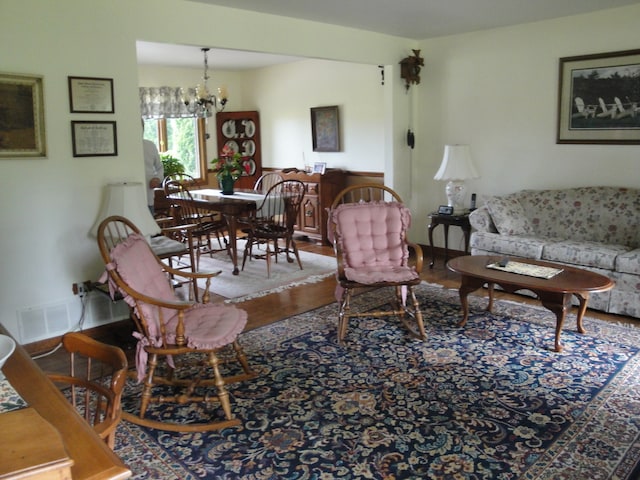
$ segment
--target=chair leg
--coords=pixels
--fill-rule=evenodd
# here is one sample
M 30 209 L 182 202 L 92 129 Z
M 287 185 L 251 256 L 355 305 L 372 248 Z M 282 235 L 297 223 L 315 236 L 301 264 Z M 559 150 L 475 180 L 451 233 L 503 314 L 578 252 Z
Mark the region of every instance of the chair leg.
M 158 357 L 157 354 L 151 354 L 148 359 L 147 366 L 147 372 L 141 396 L 139 417 L 143 419 L 145 414 L 151 398 L 151 392 L 154 384 L 153 379 L 157 365 L 157 361 Z
M 231 409 L 229 394 L 225 387 L 225 381 L 219 370 L 219 366 L 220 362 L 214 352 L 210 352 L 208 356 L 208 364 L 212 367 L 214 375 L 216 388 L 218 392 L 217 397 L 225 414 L 225 418 L 229 420 L 233 419 L 233 415 Z
M 350 303 L 351 293 L 350 289 L 345 288 L 343 292 L 342 297 L 340 301 L 338 319 L 338 340 L 339 344 L 343 344 L 347 329 L 349 320 Z

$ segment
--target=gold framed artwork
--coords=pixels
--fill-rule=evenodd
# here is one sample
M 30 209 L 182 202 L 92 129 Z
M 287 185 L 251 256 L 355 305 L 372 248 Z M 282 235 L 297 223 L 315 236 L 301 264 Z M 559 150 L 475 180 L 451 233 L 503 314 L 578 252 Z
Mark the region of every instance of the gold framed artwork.
M 114 102 L 113 79 L 107 78 L 81 77 L 69 76 L 68 80 L 70 107 L 71 113 L 114 113 Z
M 558 119 L 557 143 L 592 144 L 640 144 L 640 49 L 560 58 L 559 71 Z
M 43 85 L 43 76 L 0 73 L 0 158 L 33 157 L 47 157 L 44 112 Z

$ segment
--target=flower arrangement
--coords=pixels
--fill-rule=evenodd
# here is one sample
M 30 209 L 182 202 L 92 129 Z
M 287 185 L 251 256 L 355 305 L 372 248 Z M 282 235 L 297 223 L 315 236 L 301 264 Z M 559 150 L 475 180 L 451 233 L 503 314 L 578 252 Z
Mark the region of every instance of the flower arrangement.
M 240 154 L 235 152 L 227 145 L 225 145 L 220 153 L 220 158 L 216 158 L 212 160 L 212 171 L 220 178 L 232 178 L 234 182 L 239 178 L 246 169 L 242 164 Z

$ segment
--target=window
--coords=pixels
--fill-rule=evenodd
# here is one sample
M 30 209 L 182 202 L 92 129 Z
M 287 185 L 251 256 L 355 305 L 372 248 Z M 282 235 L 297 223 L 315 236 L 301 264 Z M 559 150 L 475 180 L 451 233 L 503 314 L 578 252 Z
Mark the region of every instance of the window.
M 205 118 L 180 117 L 176 118 L 144 119 L 144 138 L 154 142 L 157 146 L 161 156 L 170 155 L 178 160 L 184 165 L 186 173 L 199 181 L 206 182 L 208 167 L 206 156 L 205 131 Z

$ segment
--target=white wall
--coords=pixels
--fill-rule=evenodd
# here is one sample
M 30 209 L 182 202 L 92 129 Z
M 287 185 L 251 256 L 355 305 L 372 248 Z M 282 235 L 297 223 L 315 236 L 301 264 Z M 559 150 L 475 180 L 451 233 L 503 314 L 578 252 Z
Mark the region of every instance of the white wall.
M 441 38 L 422 42 L 421 47 L 425 55 L 422 84 L 418 86 L 420 133 L 417 137 L 419 159 L 414 168 L 414 237 L 426 242 L 427 213 L 439 204 L 445 204 L 444 183 L 432 180 L 441 160 L 445 143 L 468 143 L 471 147 L 472 155 L 481 177 L 467 182 L 469 192 L 477 192 L 481 197 L 512 192 L 525 188 L 548 188 L 596 185 L 640 187 L 640 145 L 580 145 L 556 144 L 557 96 L 559 77 L 559 58 L 563 57 L 638 48 L 638 24 L 640 5 L 618 9 L 507 28 Z M 452 229 L 450 247 L 462 250 L 462 241 L 458 229 Z M 443 245 L 440 226 L 435 232 L 438 244 Z
M 306 163 L 325 162 L 328 168 L 373 172 L 384 172 L 384 147 L 385 107 L 381 97 L 384 90 L 378 66 L 347 62 L 309 59 L 278 66 L 238 72 L 216 71 L 211 72 L 210 86 L 226 85 L 229 92 L 229 103 L 224 111 L 257 110 L 260 115 L 263 166 L 277 168 L 297 167 L 302 169 Z M 341 137 L 341 152 L 312 152 L 310 107 L 338 105 Z M 202 75 L 202 70 L 169 68 L 141 65 L 139 69 L 140 86 L 182 86 L 195 85 Z M 211 117 L 209 128 L 211 137 L 207 145 L 208 158 L 213 159 L 218 151 L 215 132 L 215 117 Z
M 71 283 L 97 279 L 103 269 L 95 241 L 87 234 L 98 212 L 104 184 L 114 181 L 144 179 L 139 115 L 136 40 L 241 49 L 371 64 L 394 65 L 416 42 L 394 37 L 310 22 L 282 18 L 181 0 L 57 0 L 1 0 L 0 5 L 0 43 L 3 47 L 0 70 L 6 72 L 43 75 L 48 158 L 0 160 L 0 196 L 2 233 L 0 239 L 0 320 L 22 344 L 60 334 L 75 324 L 80 315 L 80 301 L 71 292 Z M 108 77 L 114 79 L 115 114 L 70 114 L 66 76 Z M 77 158 L 72 157 L 70 120 L 113 120 L 117 122 L 118 156 Z M 110 304 L 100 303 L 88 309 L 85 327 L 108 321 L 112 314 Z M 193 25 L 203 19 L 205 28 Z M 386 152 L 395 147 L 385 145 Z

